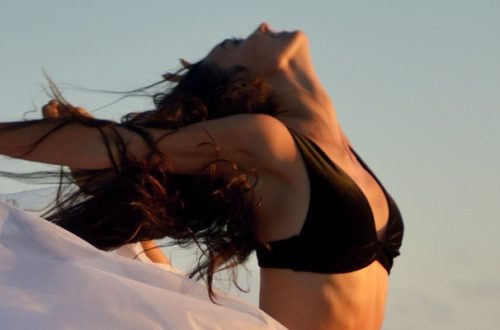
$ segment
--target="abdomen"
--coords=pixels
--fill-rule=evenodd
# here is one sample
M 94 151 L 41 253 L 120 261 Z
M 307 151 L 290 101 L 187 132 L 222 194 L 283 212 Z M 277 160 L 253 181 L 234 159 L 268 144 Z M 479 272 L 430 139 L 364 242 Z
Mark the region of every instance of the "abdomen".
M 380 329 L 382 324 L 388 285 L 388 273 L 377 261 L 367 267 L 354 272 L 342 274 L 322 274 L 306 272 L 298 272 L 286 269 L 280 269 L 266 268 L 261 270 L 260 307 L 266 312 L 291 330 L 308 329 L 338 329 L 373 330 Z

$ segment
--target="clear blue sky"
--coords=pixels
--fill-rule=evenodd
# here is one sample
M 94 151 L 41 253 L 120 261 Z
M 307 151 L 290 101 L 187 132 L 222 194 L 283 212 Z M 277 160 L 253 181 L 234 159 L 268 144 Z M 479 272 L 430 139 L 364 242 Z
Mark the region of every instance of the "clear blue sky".
M 0 61 L 1 121 L 20 119 L 25 112 L 40 107 L 47 99 L 43 92 L 43 68 L 64 89 L 68 98 L 76 104 L 93 109 L 112 100 L 109 96 L 75 91 L 64 87 L 65 82 L 100 89 L 123 90 L 132 89 L 158 80 L 163 72 L 177 69 L 180 56 L 193 61 L 199 59 L 217 42 L 226 37 L 246 35 L 264 20 L 277 29 L 303 29 L 309 36 L 317 71 L 334 100 L 341 122 L 358 151 L 377 174 L 398 203 L 406 221 L 407 231 L 401 257 L 397 259 L 393 272 L 389 305 L 384 329 L 495 329 L 500 322 L 500 250 L 497 236 L 500 231 L 500 145 L 500 42 L 500 2 L 495 0 L 345 1 L 153 1 L 107 0 L 66 1 L 4 0 L 0 12 Z M 149 107 L 147 100 L 130 100 L 95 113 L 99 116 L 116 118 L 118 114 Z M 33 169 L 33 164 L 0 160 L 3 169 Z M 1 180 L 0 193 L 16 190 L 25 186 Z M 254 286 L 249 299 L 255 300 L 256 290 Z

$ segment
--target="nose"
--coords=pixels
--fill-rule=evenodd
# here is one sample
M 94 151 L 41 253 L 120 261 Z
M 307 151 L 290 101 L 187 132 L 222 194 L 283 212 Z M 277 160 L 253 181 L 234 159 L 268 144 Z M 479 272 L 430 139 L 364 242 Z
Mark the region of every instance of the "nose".
M 266 23 L 261 23 L 258 28 L 257 30 L 264 33 L 268 33 L 270 30 L 270 28 L 268 24 Z

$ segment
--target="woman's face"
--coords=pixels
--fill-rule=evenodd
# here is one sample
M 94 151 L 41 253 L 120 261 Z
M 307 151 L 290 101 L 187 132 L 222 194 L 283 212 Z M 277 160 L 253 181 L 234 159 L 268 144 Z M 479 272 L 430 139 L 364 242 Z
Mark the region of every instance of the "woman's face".
M 257 29 L 245 39 L 227 39 L 212 49 L 204 60 L 214 64 L 222 69 L 238 66 L 246 67 L 251 72 L 264 75 L 273 73 L 282 69 L 286 66 L 295 58 L 300 56 L 302 49 L 307 49 L 307 39 L 304 33 L 297 31 L 289 32 L 285 31 L 281 32 L 273 32 L 266 23 L 261 23 Z

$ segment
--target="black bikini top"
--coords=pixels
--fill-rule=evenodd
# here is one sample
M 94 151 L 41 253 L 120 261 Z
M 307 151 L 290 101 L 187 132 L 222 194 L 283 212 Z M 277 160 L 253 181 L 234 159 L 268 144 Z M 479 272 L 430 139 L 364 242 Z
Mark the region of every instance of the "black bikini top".
M 388 204 L 389 214 L 386 230 L 386 238 L 382 241 L 378 240 L 373 214 L 367 198 L 359 187 L 343 170 L 327 157 L 321 148 L 312 141 L 295 132 L 290 131 L 304 159 L 310 182 L 310 202 L 306 218 L 300 233 L 296 236 L 259 245 L 256 250 L 259 266 L 265 268 L 282 268 L 319 273 L 345 273 L 361 269 L 378 260 L 389 273 L 395 257 L 399 255 L 404 229 L 402 218 L 396 204 L 376 177 L 358 155 L 353 151 L 358 160 L 382 187 Z

